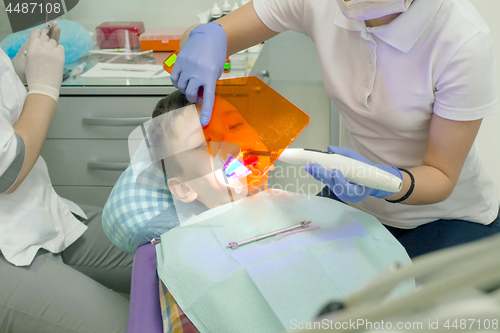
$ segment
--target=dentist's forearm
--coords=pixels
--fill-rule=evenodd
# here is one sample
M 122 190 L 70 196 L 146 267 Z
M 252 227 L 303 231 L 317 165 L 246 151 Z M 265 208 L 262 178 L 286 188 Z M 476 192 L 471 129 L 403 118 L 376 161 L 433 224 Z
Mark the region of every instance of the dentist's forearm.
M 263 23 L 257 15 L 253 6 L 253 2 L 249 2 L 240 8 L 221 18 L 215 21 L 221 24 L 226 33 L 227 43 L 227 56 L 231 55 L 237 52 L 262 42 L 277 35 L 278 33 L 271 30 Z M 180 45 L 182 47 L 189 37 L 190 32 L 198 25 L 194 25 L 186 30 L 181 38 Z
M 32 169 L 39 157 L 45 141 L 57 104 L 53 98 L 39 94 L 30 94 L 27 98 L 21 115 L 18 121 L 13 126 L 15 134 L 19 135 L 23 139 L 25 146 L 25 156 L 23 165 L 21 171 L 17 180 L 11 188 L 5 194 L 12 194 L 22 183 Z
M 180 41 L 180 48 L 182 48 L 182 47 L 189 37 L 190 32 L 196 27 L 199 26 L 199 23 L 188 28 L 183 34 Z
M 437 203 L 445 200 L 451 195 L 458 181 L 468 155 L 481 125 L 482 119 L 467 121 L 456 121 L 442 118 L 434 114 L 431 120 L 428 145 L 426 153 L 422 161 L 422 165 L 408 170 L 414 175 L 415 181 L 415 186 L 413 192 L 408 199 L 404 200 L 401 204 L 416 205 L 420 205 Z M 403 172 L 404 180 L 403 187 L 401 191 L 387 198 L 389 200 L 395 200 L 404 196 L 407 192 L 411 183 L 410 178 L 407 174 Z
M 437 203 L 445 200 L 450 196 L 453 191 L 455 184 L 448 176 L 441 171 L 431 166 L 424 165 L 407 170 L 413 174 L 415 181 L 415 186 L 409 198 L 398 204 L 415 205 L 424 205 Z M 411 184 L 411 178 L 407 173 L 403 172 L 403 182 L 402 189 L 398 192 L 386 198 L 388 200 L 396 200 L 401 198 L 409 191 Z
M 277 35 L 278 33 L 270 29 L 261 21 L 256 12 L 253 5 L 253 1 L 250 2 L 227 15 L 217 20 L 222 26 L 225 29 L 228 42 L 227 45 L 227 54 L 230 55 L 267 40 Z

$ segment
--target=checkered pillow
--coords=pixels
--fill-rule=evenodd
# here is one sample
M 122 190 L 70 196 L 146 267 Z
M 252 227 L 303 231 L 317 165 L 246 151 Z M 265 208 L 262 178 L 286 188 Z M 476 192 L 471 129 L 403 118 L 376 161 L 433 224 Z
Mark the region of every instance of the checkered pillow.
M 131 254 L 135 253 L 137 247 L 142 245 L 159 236 L 179 224 L 177 216 L 170 191 L 166 188 L 164 175 L 161 169 L 152 167 L 142 171 L 139 178 L 135 177 L 131 165 L 129 166 L 120 177 L 114 187 L 105 205 L 102 218 L 103 228 L 106 234 L 115 245 L 124 251 Z

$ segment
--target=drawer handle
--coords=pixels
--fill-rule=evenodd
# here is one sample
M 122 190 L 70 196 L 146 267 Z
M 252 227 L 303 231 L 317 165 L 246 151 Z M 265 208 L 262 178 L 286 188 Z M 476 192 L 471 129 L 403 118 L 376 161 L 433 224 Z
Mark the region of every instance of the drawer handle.
M 84 125 L 100 126 L 139 126 L 143 124 L 151 119 L 151 117 L 127 118 L 104 118 L 85 116 L 81 119 Z
M 117 171 L 124 171 L 128 168 L 128 163 L 121 163 L 101 162 L 93 160 L 89 160 L 87 164 L 89 169 L 96 170 Z

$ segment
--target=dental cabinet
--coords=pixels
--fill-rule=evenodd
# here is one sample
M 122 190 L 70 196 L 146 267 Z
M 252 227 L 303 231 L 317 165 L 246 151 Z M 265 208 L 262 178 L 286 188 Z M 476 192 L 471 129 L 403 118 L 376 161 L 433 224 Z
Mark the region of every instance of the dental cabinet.
M 160 99 L 175 90 L 169 78 L 154 79 L 94 78 L 71 77 L 63 83 L 57 108 L 43 149 L 41 154 L 46 161 L 54 189 L 61 196 L 77 203 L 103 207 L 115 183 L 130 162 L 128 147 L 128 135 L 136 128 L 151 118 L 152 111 Z M 249 75 L 254 75 L 258 77 L 311 116 L 311 123 L 290 147 L 321 149 L 325 150 L 328 144 L 337 142 L 338 132 L 331 139 L 330 126 L 338 118 L 322 85 L 321 75 L 314 46 L 311 41 L 302 35 L 287 32 L 267 41 Z M 282 166 L 286 172 L 270 178 L 270 186 L 281 188 L 291 191 L 304 191 L 314 192 L 322 186 L 309 176 L 297 177 L 299 166 Z M 223 74 L 223 77 L 243 76 L 245 72 L 239 73 Z M 156 63 L 160 63 L 167 57 L 161 56 Z M 309 65 L 297 66 L 292 63 Z
M 153 87 L 135 86 L 107 86 L 62 87 L 57 109 L 43 149 L 42 154 L 47 164 L 53 187 L 58 194 L 77 203 L 103 207 L 114 185 L 121 174 L 127 167 L 130 160 L 128 149 L 128 136 L 133 129 L 150 119 L 153 110 L 159 99 L 174 90 L 173 86 Z

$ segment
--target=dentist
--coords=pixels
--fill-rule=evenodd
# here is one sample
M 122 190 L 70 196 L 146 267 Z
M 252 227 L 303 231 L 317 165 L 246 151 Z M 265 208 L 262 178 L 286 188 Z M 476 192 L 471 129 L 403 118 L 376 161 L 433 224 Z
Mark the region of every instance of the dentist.
M 330 173 L 316 163 L 305 168 L 311 175 L 327 185 L 320 195 L 343 201 L 377 217 L 402 244 L 411 257 L 486 237 L 500 231 L 498 194 L 492 181 L 483 168 L 475 139 L 483 119 L 498 111 L 498 90 L 492 41 L 488 27 L 469 0 L 254 0 L 244 6 L 214 22 L 190 28 L 183 36 L 182 47 L 171 76 L 172 82 L 193 102 L 197 101 L 198 89 L 203 88 L 202 126 L 210 121 L 216 82 L 223 70 L 225 57 L 288 30 L 305 34 L 314 41 L 322 70 L 325 89 L 342 114 L 342 147 L 328 147 L 328 151 L 367 162 L 403 179 L 403 187 L 399 193 L 383 192 L 347 182 L 339 169 Z

